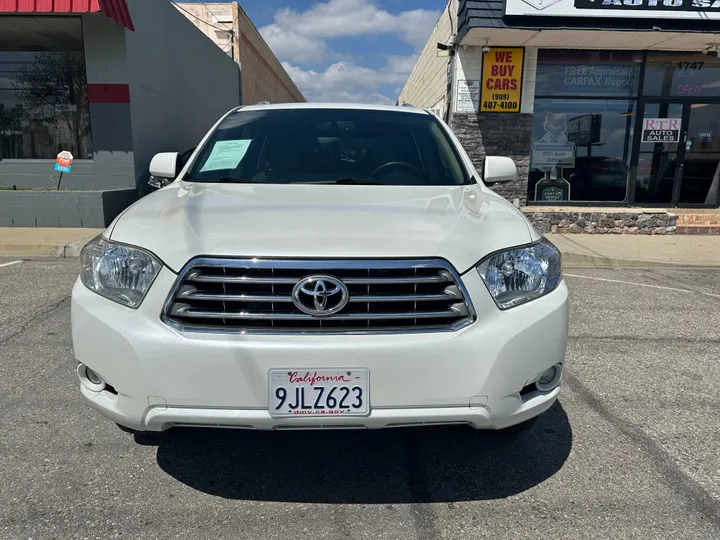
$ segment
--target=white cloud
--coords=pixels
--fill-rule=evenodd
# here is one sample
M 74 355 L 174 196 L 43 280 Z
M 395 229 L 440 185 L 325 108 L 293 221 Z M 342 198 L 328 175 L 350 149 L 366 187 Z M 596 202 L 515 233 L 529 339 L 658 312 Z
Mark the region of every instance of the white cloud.
M 314 63 L 324 57 L 327 52 L 327 47 L 323 40 L 303 35 L 292 30 L 284 29 L 276 24 L 272 24 L 261 29 L 262 34 L 276 56 L 281 59 L 297 63 Z
M 415 55 L 406 57 L 396 56 L 389 56 L 387 66 L 377 70 L 356 65 L 351 62 L 343 61 L 332 64 L 325 71 L 306 70 L 287 62 L 283 62 L 283 66 L 294 81 L 309 101 L 336 102 L 395 103 L 395 99 L 381 93 L 380 88 L 387 85 L 395 86 L 404 84 L 414 64 Z
M 275 23 L 259 30 L 279 59 L 299 63 L 311 63 L 321 59 L 327 51 L 324 40 L 331 38 L 385 34 L 395 34 L 402 40 L 416 48 L 422 47 L 430 34 L 441 12 L 421 9 L 404 11 L 394 15 L 380 8 L 370 0 L 329 0 L 325 3 L 318 3 L 303 13 L 290 8 L 281 9 L 275 15 Z

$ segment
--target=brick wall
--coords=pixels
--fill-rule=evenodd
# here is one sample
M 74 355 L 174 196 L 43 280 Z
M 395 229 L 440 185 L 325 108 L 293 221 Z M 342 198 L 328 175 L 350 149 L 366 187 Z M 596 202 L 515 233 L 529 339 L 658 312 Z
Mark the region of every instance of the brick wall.
M 237 10 L 236 17 L 238 24 L 240 62 L 242 73 L 242 104 L 255 104 L 261 101 L 268 101 L 272 103 L 283 103 L 302 102 L 306 100 L 253 24 L 239 5 L 235 4 L 233 8 Z
M 532 124 L 533 114 L 506 114 L 488 113 L 468 114 L 454 113 L 451 122 L 452 129 L 469 155 L 478 171 L 482 171 L 484 157 L 490 155 L 507 156 L 514 160 L 518 170 L 518 179 L 513 182 L 494 186 L 493 190 L 509 200 L 519 199 L 521 205 L 526 205 L 531 142 Z

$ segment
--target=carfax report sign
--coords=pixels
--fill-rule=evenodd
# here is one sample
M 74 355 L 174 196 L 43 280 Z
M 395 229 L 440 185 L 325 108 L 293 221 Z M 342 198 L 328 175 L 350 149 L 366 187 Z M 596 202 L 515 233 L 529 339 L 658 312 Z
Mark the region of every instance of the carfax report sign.
M 506 0 L 505 15 L 541 16 L 584 17 L 635 17 L 644 18 L 720 20 L 720 0 Z

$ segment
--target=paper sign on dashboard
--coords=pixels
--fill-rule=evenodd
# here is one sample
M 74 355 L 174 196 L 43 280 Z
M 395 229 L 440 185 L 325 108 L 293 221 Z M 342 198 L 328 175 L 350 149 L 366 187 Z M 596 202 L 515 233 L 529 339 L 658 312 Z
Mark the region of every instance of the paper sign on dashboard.
M 229 141 L 220 141 L 216 142 L 209 156 L 199 172 L 203 172 L 212 170 L 231 169 L 235 169 L 238 165 L 246 153 L 252 141 L 253 140 L 231 140 Z

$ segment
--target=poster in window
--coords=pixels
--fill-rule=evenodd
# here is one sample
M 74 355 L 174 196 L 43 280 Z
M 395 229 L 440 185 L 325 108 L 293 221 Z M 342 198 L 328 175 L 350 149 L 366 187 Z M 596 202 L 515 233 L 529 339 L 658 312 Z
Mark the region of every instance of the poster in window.
M 558 167 L 572 168 L 575 164 L 576 146 L 568 137 L 568 122 L 566 113 L 552 113 L 548 111 L 545 115 L 545 120 L 543 125 L 544 133 L 542 137 L 533 143 L 532 158 L 532 167 L 545 171 Z

